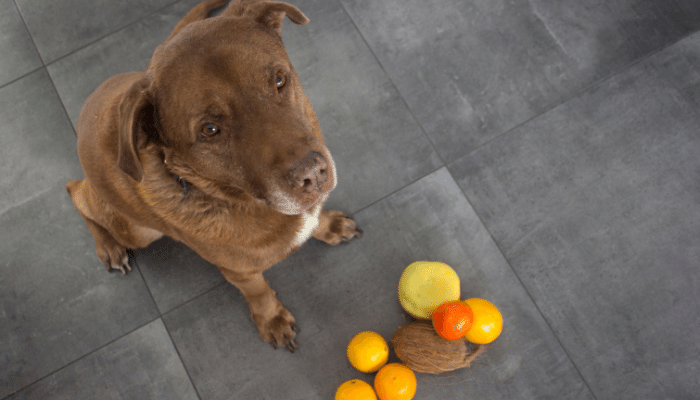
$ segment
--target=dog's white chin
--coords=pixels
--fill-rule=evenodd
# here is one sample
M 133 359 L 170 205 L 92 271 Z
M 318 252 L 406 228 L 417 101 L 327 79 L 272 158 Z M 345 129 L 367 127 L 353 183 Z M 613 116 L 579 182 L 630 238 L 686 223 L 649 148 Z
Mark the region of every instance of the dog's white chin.
M 324 203 L 327 199 L 330 193 L 330 192 L 325 193 L 317 198 L 313 203 L 306 205 L 302 204 L 289 195 L 278 189 L 275 189 L 271 191 L 268 205 L 281 213 L 287 215 L 300 215 L 312 209 L 318 205 Z

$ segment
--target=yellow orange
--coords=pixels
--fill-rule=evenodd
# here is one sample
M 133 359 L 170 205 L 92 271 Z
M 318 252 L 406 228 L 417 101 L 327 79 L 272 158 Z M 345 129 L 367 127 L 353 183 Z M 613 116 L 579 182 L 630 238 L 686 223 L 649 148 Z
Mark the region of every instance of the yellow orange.
M 486 300 L 478 298 L 473 298 L 463 301 L 472 309 L 473 315 L 473 321 L 471 329 L 466 333 L 465 338 L 472 343 L 483 344 L 489 343 L 496 339 L 501 333 L 503 326 L 503 319 L 499 310 L 490 302 Z
M 350 362 L 353 366 L 361 372 L 368 373 L 375 372 L 385 365 L 388 360 L 389 352 L 389 346 L 383 337 L 375 332 L 365 331 L 359 333 L 352 338 L 349 343 L 347 349 L 347 355 Z
M 335 396 L 335 400 L 377 400 L 376 395 L 371 385 L 359 379 L 354 379 L 345 382 L 338 387 Z
M 415 395 L 417 383 L 415 375 L 412 370 L 402 364 L 396 363 L 391 363 L 386 365 L 375 375 L 374 386 L 376 393 L 380 400 L 411 400 Z
M 439 262 L 418 261 L 411 264 L 405 269 L 399 281 L 398 294 L 401 305 L 409 314 L 418 319 L 430 319 L 435 309 L 443 303 L 460 299 L 460 281 L 458 275 L 449 265 Z

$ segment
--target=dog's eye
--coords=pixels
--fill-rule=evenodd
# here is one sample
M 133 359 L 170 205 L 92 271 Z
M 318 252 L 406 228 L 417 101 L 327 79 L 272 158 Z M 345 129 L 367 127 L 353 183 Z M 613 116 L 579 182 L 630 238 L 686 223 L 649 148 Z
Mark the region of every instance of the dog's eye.
M 286 80 L 283 74 L 279 73 L 276 75 L 275 82 L 276 86 L 279 90 L 280 89 L 285 85 L 286 81 Z
M 219 127 L 212 123 L 210 123 L 203 126 L 202 133 L 205 135 L 210 137 L 219 133 Z

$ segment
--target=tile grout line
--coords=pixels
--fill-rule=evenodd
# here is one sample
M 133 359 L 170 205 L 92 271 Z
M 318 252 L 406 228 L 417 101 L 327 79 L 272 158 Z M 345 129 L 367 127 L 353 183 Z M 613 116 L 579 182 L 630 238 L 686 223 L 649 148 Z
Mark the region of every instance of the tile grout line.
M 27 24 L 23 14 L 17 5 L 16 0 L 13 1 L 14 6 L 22 21 L 23 25 L 29 36 L 32 42 L 33 47 L 39 57 L 41 61 L 42 66 L 32 70 L 2 85 L 0 85 L 0 89 L 10 85 L 27 76 L 43 68 L 44 69 L 46 68 L 46 64 L 44 59 L 39 51 L 35 41 Z
M 184 0 L 176 0 L 156 10 L 114 30 L 88 43 L 70 51 L 47 64 L 38 49 L 24 17 L 16 4 L 16 0 L 12 0 L 16 8 L 22 19 L 24 25 L 28 32 L 34 46 L 34 47 L 42 62 L 42 66 L 32 70 L 4 84 L 0 85 L 0 89 L 1 89 L 43 68 L 45 69 L 49 66 L 65 58 L 98 42 L 114 34 L 119 32 L 128 27 L 142 21 L 147 18 Z
M 523 289 L 555 338 L 562 350 L 569 360 L 571 364 L 580 377 L 593 398 L 597 400 L 598 398 L 595 394 L 590 385 L 569 353 L 558 335 L 556 334 L 549 321 L 544 314 L 517 272 L 497 241 L 482 219 L 466 193 L 458 183 L 450 170 L 448 168 L 448 172 L 467 202 L 474 212 L 479 221 L 490 237 L 496 247 L 508 265 Z
M 393 191 L 385 195 L 358 209 L 351 214 L 359 213 L 375 205 L 380 202 L 385 200 L 397 193 L 401 191 L 423 179 L 435 173 L 443 168 L 447 169 L 447 165 L 442 165 L 409 182 L 404 185 L 399 187 Z
M 442 156 L 429 136 L 423 126 L 414 113 L 412 109 L 408 104 L 405 98 L 382 63 L 381 62 L 373 49 L 355 22 L 350 14 L 343 5 L 341 0 L 337 0 L 337 1 L 343 12 L 351 23 L 359 35 L 374 59 L 384 73 L 389 82 L 397 92 L 402 102 L 425 138 L 427 139 L 436 155 L 437 155 L 442 163 L 441 167 L 448 165 Z
M 457 181 L 449 169 L 449 165 L 454 165 L 458 160 L 462 159 L 535 119 L 557 108 L 566 104 L 597 86 L 605 82 L 646 61 L 665 50 L 671 47 L 695 33 L 695 31 L 681 37 L 677 40 L 642 57 L 588 85 L 562 101 L 547 108 L 542 112 L 504 132 L 498 135 L 479 146 L 457 157 L 447 165 L 448 171 L 455 182 Z M 508 258 L 498 242 L 485 223 L 467 194 L 459 184 L 457 185 L 482 225 L 489 235 L 520 284 L 545 322 L 576 371 L 594 399 L 598 398 L 585 377 L 562 342 L 560 338 L 555 332 L 550 322 L 544 314 Z
M 163 318 L 166 315 L 190 303 L 227 283 L 228 282 L 222 282 L 213 286 L 213 287 L 186 301 L 163 314 L 158 307 L 148 285 L 146 280 L 141 272 L 135 257 L 130 256 L 130 260 L 133 260 L 146 287 L 155 305 L 158 312 L 158 316 L 101 345 L 77 358 L 18 389 L 6 397 L 0 400 L 6 400 L 20 392 L 27 389 L 41 381 L 82 360 L 92 355 L 122 339 L 130 335 L 140 329 L 160 319 L 161 319 L 170 339 L 194 389 L 198 397 L 201 398 L 183 361 L 179 351 Z
M 350 14 L 340 0 L 336 0 L 343 12 L 355 29 L 365 44 L 370 53 L 383 72 L 390 84 L 396 91 L 406 109 L 430 145 L 434 152 L 438 157 L 442 165 L 419 177 L 410 181 L 406 184 L 368 204 L 354 211 L 353 214 L 361 212 L 383 200 L 404 189 L 416 182 L 434 173 L 444 167 L 447 168 L 447 162 L 440 153 L 409 105 L 401 92 L 381 62 Z
M 53 64 L 71 55 L 111 36 L 154 15 L 184 0 L 176 0 L 152 12 L 134 20 L 98 38 L 63 55 L 50 62 L 48 65 Z
M 138 326 L 122 335 L 111 340 L 102 345 L 71 361 L 58 368 L 35 380 L 21 388 L 17 389 L 12 394 L 0 400 L 6 400 L 15 395 L 31 387 L 45 379 L 67 368 L 92 355 L 102 349 L 133 333 L 138 330 L 160 318 L 158 317 Z
M 28 72 L 16 78 L 9 81 L 4 84 L 0 85 L 0 90 L 4 89 L 5 88 L 34 73 L 42 69 L 45 69 L 46 67 L 43 63 L 43 59 L 42 62 L 42 66 L 32 69 Z
M 142 272 L 135 255 L 131 250 L 130 258 L 134 263 L 155 306 L 158 311 L 158 319 L 160 319 L 175 351 L 198 399 L 202 398 L 182 357 L 180 352 L 164 319 L 163 316 L 205 294 L 219 286 L 218 284 L 203 293 L 186 301 L 169 311 L 163 314 L 154 297 L 146 279 Z M 143 325 L 144 326 L 153 322 L 153 321 Z M 121 337 L 127 336 L 126 334 Z
M 59 94 L 55 83 L 48 70 L 46 62 L 44 58 L 41 53 L 40 53 L 33 36 L 27 24 L 24 16 L 17 5 L 16 0 L 12 0 L 22 21 L 24 26 L 28 33 L 33 45 L 34 49 L 39 57 L 43 66 L 29 72 L 1 87 L 0 88 L 4 87 L 19 80 L 40 70 L 44 70 L 49 79 L 54 92 L 57 97 L 66 117 L 67 117 L 75 136 L 77 137 L 77 133 L 74 126 L 70 120 L 70 117 L 65 105 Z
M 473 153 L 502 137 L 540 117 L 561 106 L 562 106 L 595 87 L 636 66 L 646 61 L 698 32 L 692 32 L 680 37 L 674 42 L 659 48 L 633 61 L 617 70 L 612 72 L 605 76 L 587 85 L 572 95 L 565 98 L 557 103 L 545 108 L 543 111 L 495 136 L 482 144 L 456 157 L 446 165 L 448 166 Z
M 542 112 L 485 142 L 481 145 L 457 157 L 447 165 L 448 171 L 455 182 L 457 181 L 449 169 L 449 165 L 452 165 L 461 159 L 475 152 L 490 143 L 494 141 L 537 118 L 569 102 L 594 88 L 636 66 L 648 60 L 697 32 L 692 32 L 665 46 L 659 48 L 600 79 L 588 85 L 579 91 L 558 103 L 549 107 Z M 457 185 L 482 225 L 486 230 L 506 262 L 536 308 L 538 312 L 545 322 L 581 379 L 588 389 L 594 399 L 598 398 L 588 382 L 557 334 L 526 286 L 497 241 L 482 219 L 466 193 L 458 183 Z

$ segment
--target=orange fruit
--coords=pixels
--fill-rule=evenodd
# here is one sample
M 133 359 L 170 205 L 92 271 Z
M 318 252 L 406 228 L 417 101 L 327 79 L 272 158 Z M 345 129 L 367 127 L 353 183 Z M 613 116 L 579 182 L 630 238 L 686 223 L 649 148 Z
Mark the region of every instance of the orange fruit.
M 334 400 L 377 400 L 376 395 L 371 385 L 359 379 L 354 379 L 345 382 L 338 387 Z
M 456 300 L 441 304 L 435 311 L 432 318 L 433 326 L 439 335 L 448 340 L 454 340 L 459 339 L 464 336 L 469 331 L 472 326 L 473 317 L 473 313 L 470 307 L 462 301 Z
M 374 385 L 375 390 L 380 400 L 411 400 L 415 395 L 417 383 L 414 372 L 405 365 L 397 363 L 391 363 L 384 366 L 375 376 Z
M 465 338 L 472 343 L 481 344 L 486 344 L 491 342 L 499 336 L 502 330 L 503 324 L 503 319 L 499 310 L 490 302 L 486 300 L 478 298 L 472 298 L 464 301 L 472 310 L 474 319 L 472 324 L 472 328 L 466 333 Z
M 383 337 L 376 332 L 368 331 L 364 331 L 354 336 L 350 341 L 347 348 L 347 356 L 352 366 L 361 372 L 368 373 L 375 372 L 385 365 L 388 360 L 389 352 L 389 346 Z

